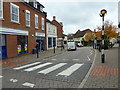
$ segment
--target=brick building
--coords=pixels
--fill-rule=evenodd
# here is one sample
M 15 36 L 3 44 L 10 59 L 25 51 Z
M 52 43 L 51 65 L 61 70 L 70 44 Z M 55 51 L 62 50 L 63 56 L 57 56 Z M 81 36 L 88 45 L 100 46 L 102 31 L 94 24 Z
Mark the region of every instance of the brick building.
M 0 58 L 8 58 L 15 57 L 20 55 L 24 55 L 28 53 L 32 53 L 33 48 L 37 47 L 36 46 L 36 42 L 38 42 L 39 46 L 39 51 L 44 51 L 46 48 L 46 40 L 45 36 L 46 28 L 46 16 L 47 16 L 46 12 L 43 11 L 44 6 L 38 2 L 37 1 L 29 2 L 29 0 L 23 0 L 23 2 L 4 2 L 0 1 L 0 38 Z
M 63 45 L 63 37 L 62 39 L 63 35 L 63 26 L 62 22 L 59 22 L 57 21 L 55 16 L 53 16 L 53 18 L 52 23 L 56 25 L 57 27 L 57 45 L 58 47 Z

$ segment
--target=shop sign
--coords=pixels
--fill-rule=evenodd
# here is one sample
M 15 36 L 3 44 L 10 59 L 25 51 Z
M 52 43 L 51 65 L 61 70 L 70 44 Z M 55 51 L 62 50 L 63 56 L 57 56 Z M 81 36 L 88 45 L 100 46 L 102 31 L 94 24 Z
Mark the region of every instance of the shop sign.
M 36 36 L 45 37 L 45 33 L 36 32 Z

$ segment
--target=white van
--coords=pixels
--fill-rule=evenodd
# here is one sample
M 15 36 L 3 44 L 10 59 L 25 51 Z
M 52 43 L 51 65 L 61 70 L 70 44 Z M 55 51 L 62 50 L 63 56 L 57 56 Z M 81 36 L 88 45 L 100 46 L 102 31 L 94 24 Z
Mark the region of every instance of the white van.
M 68 41 L 67 44 L 67 48 L 68 52 L 70 50 L 76 50 L 76 43 L 73 41 Z

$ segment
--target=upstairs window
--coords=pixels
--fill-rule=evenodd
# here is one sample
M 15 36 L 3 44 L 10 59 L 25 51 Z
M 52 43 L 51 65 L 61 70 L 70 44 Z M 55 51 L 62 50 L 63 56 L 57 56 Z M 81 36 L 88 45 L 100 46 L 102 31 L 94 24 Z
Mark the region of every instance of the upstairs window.
M 37 2 L 35 0 L 33 3 L 35 8 L 37 8 Z
M 43 8 L 44 7 L 40 6 L 40 11 L 43 12 Z
M 10 4 L 11 6 L 11 21 L 14 22 L 19 23 L 19 6 L 16 5 L 12 3 Z
M 39 15 L 35 14 L 35 28 L 38 29 L 38 16 Z
M 3 1 L 0 1 L 0 19 L 4 18 L 3 17 Z
M 45 28 L 44 22 L 45 24 L 44 18 L 42 18 L 42 30 L 46 29 Z
M 29 3 L 29 0 L 23 0 L 28 3 Z
M 26 26 L 29 27 L 30 27 L 30 11 L 28 10 L 26 10 Z

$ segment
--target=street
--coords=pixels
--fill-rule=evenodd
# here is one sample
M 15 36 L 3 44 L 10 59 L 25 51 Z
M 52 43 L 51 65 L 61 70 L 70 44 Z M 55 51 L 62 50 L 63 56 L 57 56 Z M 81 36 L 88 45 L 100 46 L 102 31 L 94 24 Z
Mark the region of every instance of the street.
M 80 47 L 82 48 L 77 48 L 77 50 L 75 51 L 67 51 L 62 53 L 58 55 L 47 58 L 45 58 L 41 60 L 39 59 L 33 60 L 24 64 L 19 65 L 11 67 L 3 68 L 2 69 L 2 75 L 0 75 L 0 79 L 2 79 L 2 87 L 5 88 L 78 88 L 84 78 L 88 72 L 92 64 L 95 57 L 95 53 L 93 49 L 90 47 Z

